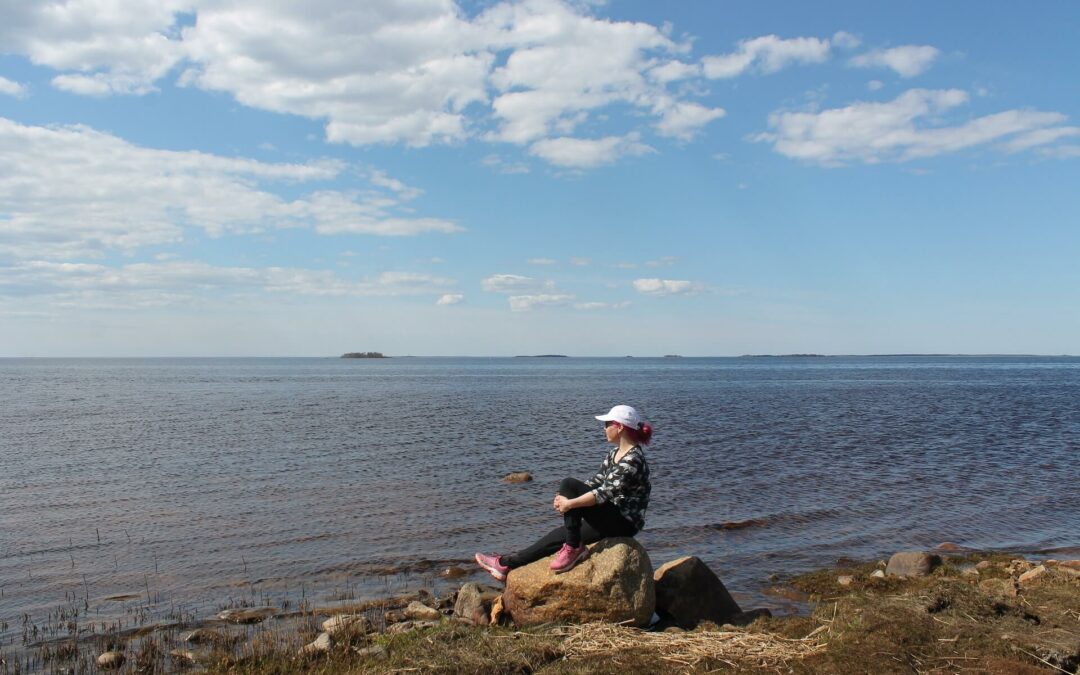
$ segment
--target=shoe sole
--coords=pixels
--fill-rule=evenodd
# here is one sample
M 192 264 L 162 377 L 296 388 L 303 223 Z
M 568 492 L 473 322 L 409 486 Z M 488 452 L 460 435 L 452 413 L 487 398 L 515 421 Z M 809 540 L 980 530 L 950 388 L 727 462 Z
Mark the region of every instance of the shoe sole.
M 568 566 L 564 568 L 556 569 L 553 568 L 554 573 L 559 574 L 565 573 L 571 570 L 575 567 L 581 562 L 587 559 L 590 553 L 588 549 L 586 549 L 585 553 L 580 556 L 576 559 Z
M 484 569 L 498 581 L 502 582 L 506 580 L 506 574 L 499 571 L 482 561 L 478 554 L 473 557 L 476 563 Z

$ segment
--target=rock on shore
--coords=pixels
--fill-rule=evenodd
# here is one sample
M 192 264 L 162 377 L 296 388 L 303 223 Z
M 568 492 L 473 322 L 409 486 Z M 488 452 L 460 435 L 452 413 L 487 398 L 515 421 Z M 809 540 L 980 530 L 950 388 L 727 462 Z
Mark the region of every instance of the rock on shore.
M 634 538 L 608 538 L 590 546 L 590 557 L 565 574 L 556 574 L 548 568 L 552 558 L 548 557 L 514 570 L 509 574 L 503 596 L 505 608 L 516 625 L 527 626 L 551 622 L 583 623 L 597 621 L 617 623 L 626 622 L 636 626 L 648 625 L 656 605 L 652 564 L 645 549 Z
M 655 573 L 657 613 L 670 617 L 681 628 L 692 628 L 702 621 L 707 620 L 722 625 L 743 612 L 714 572 L 697 557 L 685 556 L 662 565 Z

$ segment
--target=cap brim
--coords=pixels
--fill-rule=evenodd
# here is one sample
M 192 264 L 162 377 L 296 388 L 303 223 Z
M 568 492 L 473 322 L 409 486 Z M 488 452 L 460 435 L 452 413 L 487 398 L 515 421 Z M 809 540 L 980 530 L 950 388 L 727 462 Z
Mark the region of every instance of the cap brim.
M 599 415 L 594 418 L 600 421 L 616 421 L 615 418 L 609 415 Z

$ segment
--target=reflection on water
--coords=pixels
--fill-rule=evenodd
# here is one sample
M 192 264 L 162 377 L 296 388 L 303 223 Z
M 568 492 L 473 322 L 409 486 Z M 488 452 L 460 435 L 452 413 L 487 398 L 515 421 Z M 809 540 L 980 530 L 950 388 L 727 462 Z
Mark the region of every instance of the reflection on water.
M 622 401 L 638 406 L 658 430 L 649 454 L 655 488 L 643 540 L 656 564 L 686 553 L 701 556 L 748 604 L 777 604 L 761 592 L 770 574 L 786 575 L 846 558 L 872 558 L 949 541 L 973 548 L 1077 551 L 1080 515 L 1075 454 L 1080 445 L 1080 358 L 852 358 L 654 359 L 430 359 L 0 360 L 0 622 L 0 646 L 13 643 L 18 616 L 43 614 L 74 592 L 101 618 L 124 612 L 108 595 L 148 593 L 161 614 L 178 605 L 205 614 L 245 592 L 284 598 L 331 596 L 346 587 L 373 596 L 393 583 L 439 584 L 439 572 L 468 560 L 474 550 L 506 550 L 524 545 L 558 522 L 549 498 L 562 476 L 591 476 L 607 451 L 595 415 Z M 529 470 L 535 482 L 509 486 L 498 479 L 514 470 Z

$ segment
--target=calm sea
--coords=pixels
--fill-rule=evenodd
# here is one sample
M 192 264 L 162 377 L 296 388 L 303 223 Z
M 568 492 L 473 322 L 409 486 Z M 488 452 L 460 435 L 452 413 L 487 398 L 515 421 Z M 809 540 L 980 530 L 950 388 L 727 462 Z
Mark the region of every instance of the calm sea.
M 1080 358 L 830 357 L 826 358 L 529 358 L 0 360 L 0 622 L 0 646 L 16 643 L 21 615 L 38 618 L 70 597 L 86 598 L 85 614 L 105 618 L 131 611 L 132 602 L 163 615 L 179 606 L 204 616 L 245 594 L 274 602 L 372 596 L 402 587 L 439 585 L 439 571 L 468 561 L 475 550 L 511 551 L 559 523 L 550 499 L 562 476 L 592 476 L 606 453 L 601 425 L 592 418 L 617 403 L 635 404 L 656 428 L 648 454 L 655 484 L 643 539 L 656 565 L 685 553 L 703 557 L 746 605 L 773 604 L 761 591 L 771 574 L 788 575 L 848 558 L 871 559 L 951 541 L 966 547 L 1077 557 L 1079 549 Z M 508 486 L 499 479 L 510 471 L 530 471 L 535 482 Z M 126 604 L 103 599 L 122 592 L 140 596 Z

